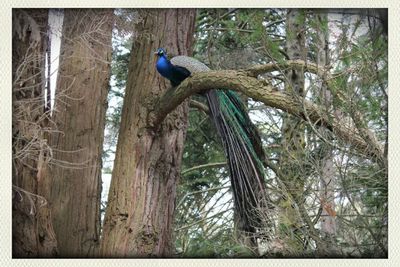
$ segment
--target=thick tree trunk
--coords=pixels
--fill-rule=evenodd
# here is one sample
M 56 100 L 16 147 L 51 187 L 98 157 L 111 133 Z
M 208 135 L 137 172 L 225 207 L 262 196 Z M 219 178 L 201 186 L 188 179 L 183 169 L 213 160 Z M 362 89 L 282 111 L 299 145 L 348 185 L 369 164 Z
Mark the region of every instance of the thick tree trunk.
M 95 256 L 98 249 L 100 236 L 101 161 L 102 149 L 110 74 L 111 53 L 112 49 L 111 42 L 113 19 L 113 10 L 66 9 L 64 15 L 62 42 L 60 56 L 60 62 L 53 119 L 58 130 L 51 136 L 51 143 L 53 154 L 47 176 L 52 178 L 51 195 L 51 201 L 54 220 L 54 226 L 58 241 L 60 256 L 65 257 L 80 257 Z
M 101 248 L 101 255 L 111 257 L 151 257 L 172 256 L 173 252 L 172 235 L 172 225 L 175 205 L 176 187 L 180 171 L 182 154 L 187 125 L 188 105 L 187 100 L 175 110 L 169 114 L 165 120 L 154 128 L 148 126 L 148 117 L 153 109 L 157 109 L 156 98 L 164 92 L 169 84 L 156 72 L 154 51 L 159 47 L 164 47 L 171 53 L 186 55 L 190 54 L 193 38 L 195 15 L 195 10 L 175 9 L 166 10 L 141 10 L 142 20 L 137 27 L 137 35 L 133 44 L 120 130 L 112 179 L 105 218 Z
M 43 175 L 43 168 L 46 163 L 44 159 L 47 152 L 46 132 L 47 116 L 44 112 L 45 60 L 47 45 L 47 31 L 48 9 L 25 10 L 17 9 L 13 11 L 13 44 L 12 53 L 13 61 L 12 65 L 13 91 L 13 112 L 12 129 L 13 137 L 12 141 L 13 149 L 13 171 L 12 180 L 13 186 L 12 219 L 13 257 L 48 257 L 55 256 L 57 252 L 57 244 L 52 226 L 49 206 L 47 201 L 49 197 L 48 182 Z

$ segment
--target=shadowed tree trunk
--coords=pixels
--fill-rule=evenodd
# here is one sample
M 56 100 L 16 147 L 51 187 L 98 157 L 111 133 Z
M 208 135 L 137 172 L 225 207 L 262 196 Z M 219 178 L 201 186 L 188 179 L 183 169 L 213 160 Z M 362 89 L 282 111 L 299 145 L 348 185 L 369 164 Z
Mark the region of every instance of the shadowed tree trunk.
M 60 62 L 53 119 L 58 130 L 51 136 L 51 143 L 53 154 L 48 171 L 48 176 L 52 178 L 51 198 L 54 226 L 59 246 L 60 257 L 80 257 L 95 256 L 98 249 L 100 236 L 101 159 L 107 102 L 107 95 L 109 86 L 111 55 L 111 39 L 113 20 L 113 10 L 91 9 L 66 9 L 64 15 L 63 31 L 60 55 Z
M 285 115 L 282 127 L 282 151 L 280 157 L 282 176 L 281 178 L 288 191 L 288 196 L 279 203 L 282 210 L 280 216 L 280 234 L 291 251 L 299 252 L 303 249 L 300 232 L 302 222 L 294 203 L 302 202 L 302 195 L 304 188 L 304 179 L 305 172 L 303 162 L 305 155 L 305 124 L 300 119 L 290 115 Z M 297 59 L 306 60 L 305 37 L 305 15 L 304 10 L 292 9 L 287 10 L 286 27 L 286 53 L 291 60 Z M 301 70 L 290 69 L 284 73 L 286 77 L 285 86 L 285 91 L 297 98 L 300 103 L 304 96 L 304 74 Z
M 101 248 L 102 256 L 160 257 L 173 255 L 172 232 L 172 227 L 175 205 L 176 187 L 180 172 L 182 154 L 187 125 L 188 105 L 187 100 L 175 110 L 169 114 L 163 122 L 152 127 L 148 127 L 148 117 L 151 111 L 158 108 L 155 104 L 156 98 L 170 86 L 156 71 L 154 51 L 159 47 L 165 47 L 170 54 L 179 54 L 186 55 L 190 54 L 193 40 L 195 10 L 179 9 L 170 9 L 166 10 L 141 10 L 142 21 L 137 25 L 137 34 L 134 40 L 129 67 L 129 71 L 122 113 L 121 124 L 105 219 Z
M 15 9 L 12 14 L 13 19 L 12 60 L 12 86 L 13 108 L 12 131 L 13 136 L 12 141 L 13 156 L 12 175 L 13 190 L 12 201 L 12 232 L 13 246 L 12 253 L 13 257 L 51 257 L 57 254 L 57 245 L 51 221 L 51 215 L 47 200 L 49 199 L 48 181 L 43 175 L 43 167 L 47 164 L 44 160 L 47 150 L 46 132 L 47 118 L 48 114 L 44 113 L 45 104 L 44 100 L 45 78 L 45 61 L 47 45 L 47 33 L 48 9 L 25 10 Z

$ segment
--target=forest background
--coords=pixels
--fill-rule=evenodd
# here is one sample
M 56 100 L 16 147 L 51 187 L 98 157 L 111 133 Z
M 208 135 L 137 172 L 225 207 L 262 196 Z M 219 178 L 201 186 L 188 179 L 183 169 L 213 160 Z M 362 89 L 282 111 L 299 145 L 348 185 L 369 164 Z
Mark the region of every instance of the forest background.
M 253 255 L 254 251 L 239 244 L 235 238 L 234 230 L 234 226 L 232 218 L 232 210 L 231 197 L 229 197 L 229 191 L 226 184 L 227 180 L 227 174 L 223 167 L 223 154 L 221 154 L 221 147 L 218 151 L 218 138 L 215 136 L 210 138 L 208 135 L 213 132 L 212 128 L 209 123 L 197 123 L 207 118 L 207 116 L 203 117 L 199 116 L 203 113 L 199 112 L 189 112 L 189 120 L 195 120 L 195 123 L 190 123 L 188 130 L 188 138 L 190 135 L 191 131 L 198 133 L 198 128 L 193 129 L 189 128 L 192 127 L 191 125 L 206 127 L 202 132 L 206 132 L 208 134 L 202 137 L 201 136 L 195 137 L 201 139 L 192 144 L 186 138 L 185 147 L 186 151 L 187 152 L 183 151 L 183 164 L 181 182 L 184 181 L 179 186 L 184 186 L 180 188 L 178 186 L 177 196 L 178 199 L 177 204 L 177 208 L 180 208 L 179 204 L 183 205 L 183 210 L 179 211 L 179 209 L 177 209 L 177 213 L 183 212 L 181 219 L 174 223 L 174 227 L 179 227 L 175 229 L 176 235 L 175 246 L 177 250 L 178 255 L 184 255 L 207 256 L 226 256 L 230 257 L 241 256 L 246 256 Z M 226 29 L 220 28 L 222 29 L 212 30 L 216 32 L 215 36 L 206 34 L 208 35 L 201 37 L 200 33 L 196 36 L 198 40 L 194 49 L 197 57 L 201 59 L 208 64 L 213 66 L 213 69 L 241 69 L 249 67 L 245 65 L 239 65 L 244 62 L 248 62 L 262 64 L 269 62 L 268 60 L 265 62 L 258 58 L 269 58 L 279 63 L 280 60 L 285 57 L 285 54 L 280 51 L 280 48 L 285 48 L 285 40 L 279 40 L 284 37 L 281 32 L 283 28 L 276 27 L 275 31 L 271 35 L 278 39 L 269 39 L 268 36 L 263 39 L 262 40 L 263 30 L 257 31 L 257 22 L 259 22 L 263 19 L 265 14 L 257 15 L 257 12 L 253 10 L 249 11 L 245 11 L 241 14 L 239 13 L 243 10 L 238 11 L 224 10 L 220 9 L 212 12 L 207 10 L 203 11 L 203 14 L 199 13 L 197 19 L 198 19 L 197 24 L 195 31 L 200 32 L 197 27 L 202 27 L 200 19 L 202 15 L 210 18 L 215 20 L 217 18 L 219 19 L 220 17 L 224 18 L 224 14 L 231 12 L 227 18 L 225 17 L 227 21 L 220 21 L 216 22 L 218 27 L 222 25 L 227 27 Z M 342 157 L 346 157 L 346 162 L 344 166 L 341 165 L 340 167 L 346 169 L 346 174 L 356 173 L 353 175 L 358 175 L 363 172 L 365 174 L 361 176 L 368 178 L 364 185 L 366 189 L 366 192 L 360 191 L 359 188 L 364 184 L 357 179 L 350 179 L 347 181 L 351 181 L 351 184 L 344 184 L 338 183 L 341 187 L 338 189 L 332 189 L 334 190 L 343 191 L 343 188 L 347 189 L 348 186 L 357 188 L 357 192 L 347 193 L 343 193 L 349 196 L 345 196 L 342 198 L 348 198 L 350 199 L 349 203 L 340 203 L 343 206 L 335 207 L 333 211 L 329 210 L 328 206 L 321 201 L 321 196 L 315 192 L 320 192 L 320 188 L 318 188 L 320 181 L 318 177 L 314 177 L 312 181 L 308 180 L 310 184 L 308 185 L 303 185 L 302 188 L 308 188 L 307 194 L 314 196 L 314 198 L 311 202 L 305 205 L 311 205 L 307 207 L 308 213 L 312 213 L 312 210 L 315 209 L 315 214 L 317 217 L 322 215 L 318 215 L 318 210 L 321 209 L 320 213 L 325 212 L 327 213 L 326 217 L 338 217 L 337 214 L 336 209 L 343 211 L 342 209 L 346 209 L 346 205 L 349 205 L 350 214 L 346 214 L 346 216 L 355 217 L 349 220 L 345 226 L 339 227 L 340 231 L 343 231 L 341 238 L 349 238 L 348 235 L 349 232 L 346 232 L 346 226 L 353 231 L 352 227 L 354 227 L 360 231 L 359 233 L 355 234 L 355 242 L 357 249 L 354 250 L 357 252 L 350 252 L 353 253 L 357 253 L 354 255 L 358 256 L 362 255 L 366 256 L 371 255 L 370 253 L 374 254 L 375 247 L 383 251 L 386 249 L 384 247 L 386 242 L 376 238 L 376 234 L 371 226 L 374 224 L 374 219 L 369 219 L 371 215 L 370 211 L 366 211 L 367 215 L 364 215 L 364 213 L 359 213 L 359 209 L 363 210 L 366 209 L 368 210 L 370 204 L 374 208 L 374 212 L 372 218 L 378 215 L 380 220 L 385 220 L 385 204 L 380 212 L 379 205 L 377 206 L 375 205 L 381 201 L 382 196 L 379 190 L 385 187 L 385 181 L 382 186 L 382 184 L 375 184 L 381 180 L 379 179 L 375 179 L 373 175 L 379 175 L 380 171 L 377 171 L 380 169 L 374 169 L 374 165 L 368 166 L 369 168 L 365 170 L 366 164 L 358 158 L 356 158 L 356 162 L 352 162 L 347 159 L 348 154 Z M 345 67 L 350 68 L 355 59 L 356 66 L 360 68 L 351 69 L 351 72 L 342 75 L 350 75 L 343 77 L 339 76 L 336 81 L 340 84 L 346 83 L 354 74 L 357 80 L 362 82 L 361 85 L 366 87 L 365 92 L 360 92 L 369 94 L 371 87 L 367 86 L 375 86 L 368 83 L 378 83 L 377 90 L 378 88 L 383 95 L 379 95 L 365 96 L 363 95 L 365 102 L 361 101 L 357 104 L 357 108 L 363 107 L 367 111 L 362 114 L 372 118 L 367 120 L 373 123 L 375 119 L 377 124 L 371 127 L 383 127 L 383 135 L 384 137 L 385 131 L 385 124 L 379 125 L 379 119 L 385 121 L 384 117 L 385 109 L 380 106 L 380 104 L 385 103 L 386 100 L 381 100 L 380 97 L 384 97 L 383 90 L 378 87 L 383 85 L 379 85 L 379 80 L 380 76 L 375 76 L 379 79 L 373 79 L 374 76 L 367 75 L 364 73 L 366 66 L 370 68 L 370 61 L 375 62 L 378 58 L 368 59 L 369 51 L 376 51 L 382 49 L 388 49 L 386 48 L 382 48 L 382 44 L 373 42 L 379 42 L 380 38 L 383 38 L 382 35 L 377 35 L 376 39 L 364 40 L 360 40 L 359 36 L 363 36 L 369 34 L 371 38 L 375 38 L 373 31 L 381 29 L 374 26 L 378 25 L 374 22 L 372 26 L 368 25 L 367 29 L 369 30 L 365 34 L 361 33 L 354 34 L 359 30 L 362 32 L 363 27 L 362 22 L 357 22 L 351 15 L 346 19 L 348 19 L 347 24 L 348 22 L 347 29 L 342 25 L 340 25 L 344 28 L 338 28 L 342 30 L 342 37 L 343 45 L 342 50 L 338 49 L 338 53 L 342 52 L 345 54 L 340 56 L 349 60 L 349 62 L 345 62 L 343 63 Z M 265 142 L 266 146 L 270 148 L 270 157 L 274 162 L 274 157 L 280 152 L 274 152 L 273 149 L 279 149 L 279 147 L 274 147 L 274 144 L 282 143 L 282 133 L 278 130 L 282 128 L 282 122 L 276 121 L 273 120 L 274 116 L 281 117 L 285 117 L 281 114 L 277 112 L 276 114 L 277 110 L 270 110 L 266 107 L 264 107 L 258 103 L 250 100 L 249 101 L 244 96 L 244 100 L 248 102 L 249 108 L 253 113 L 252 117 L 262 131 L 263 128 L 262 134 L 266 133 L 271 136 L 265 136 Z M 285 229 L 281 230 L 283 236 L 282 240 L 288 240 L 288 244 L 290 239 L 294 244 L 290 244 L 290 248 L 285 247 L 285 241 L 281 242 L 277 244 L 273 244 L 274 249 L 278 248 L 282 250 L 278 253 L 284 252 L 285 255 L 304 255 L 308 255 L 307 249 L 309 249 L 309 252 L 313 253 L 317 247 L 315 241 L 315 240 L 308 243 L 304 250 L 304 241 L 310 238 L 313 233 L 308 232 L 310 229 L 306 231 L 300 231 L 300 233 L 295 233 L 297 229 L 302 229 L 302 226 L 293 226 L 296 224 L 305 224 L 304 219 L 305 221 L 304 214 L 299 213 L 294 215 L 296 216 L 291 218 L 288 222 L 286 219 L 286 223 L 287 224 L 283 223 Z M 313 44 L 317 43 L 311 38 L 315 38 L 315 32 L 320 31 L 324 31 L 323 26 L 320 27 L 323 29 L 313 29 L 324 24 L 322 23 L 314 25 L 312 23 L 313 16 L 315 16 L 315 19 L 319 19 L 317 15 L 307 12 L 307 15 L 298 15 L 297 20 L 303 20 L 307 19 L 307 22 L 310 22 L 310 26 L 307 27 L 308 32 L 304 31 L 299 31 L 303 34 L 304 32 L 304 48 L 307 44 L 309 50 L 306 55 L 315 61 L 321 60 L 321 56 L 317 52 L 313 52 L 311 48 Z M 306 151 L 297 151 L 302 155 L 301 159 L 305 158 L 311 161 L 298 163 L 303 168 L 307 169 L 307 164 L 314 166 L 316 166 L 315 156 L 311 153 L 321 153 L 319 145 L 320 140 L 316 140 L 316 139 L 325 137 L 325 141 L 329 141 L 328 139 L 333 137 L 320 136 L 316 132 L 317 137 L 312 137 L 312 127 L 311 130 L 311 137 L 309 136 L 301 138 L 305 143 L 304 138 L 310 138 L 307 142 L 308 148 L 313 148 L 315 145 L 316 152 L 312 149 L 306 152 L 311 154 L 304 157 Z M 117 141 L 115 139 L 118 127 L 112 127 L 117 125 L 120 119 L 116 114 L 118 115 L 118 104 L 114 111 L 108 114 L 106 118 L 107 125 L 108 129 L 106 132 L 106 144 L 109 144 L 110 151 L 105 150 L 105 152 L 103 155 L 106 163 L 107 156 L 107 152 L 112 152 L 112 142 Z M 126 72 L 123 65 L 128 63 L 126 59 L 129 55 L 126 51 L 122 50 L 118 53 L 114 53 L 119 50 L 117 45 L 113 47 L 115 48 L 113 55 L 115 56 L 113 62 L 116 62 L 118 67 L 112 68 L 112 73 L 114 74 L 114 78 Z M 117 80 L 116 78 L 115 83 L 115 87 L 110 90 L 111 94 L 114 94 L 114 101 L 123 94 L 123 91 L 117 91 L 124 86 L 124 79 Z M 345 107 L 350 110 L 345 111 L 352 115 L 353 120 L 357 114 L 351 114 L 355 112 L 351 110 L 351 105 L 355 105 L 353 102 L 345 101 L 348 99 L 338 97 L 337 101 L 341 101 L 339 105 L 346 103 L 350 106 Z M 275 177 L 276 173 L 271 172 L 269 177 L 270 181 L 266 184 L 272 185 L 279 182 L 274 182 L 277 178 Z M 275 86 L 279 87 L 280 82 L 279 77 L 282 73 L 276 75 L 272 73 L 273 77 L 265 77 L 268 79 L 277 80 Z M 311 92 L 308 97 L 311 98 L 318 94 L 312 92 L 312 90 L 317 90 L 305 82 L 308 92 Z M 210 162 L 218 163 L 219 164 L 208 166 L 202 166 L 202 168 L 194 169 L 188 169 L 194 167 L 192 166 L 208 164 Z M 275 21 L 282 20 L 282 15 L 284 12 L 283 10 L 281 15 L 278 9 L 278 12 L 270 12 L 276 15 L 278 19 L 272 20 Z M 251 51 L 249 47 L 251 48 L 268 47 L 268 51 L 264 51 L 254 50 L 258 52 Z M 193 158 L 197 160 L 201 158 L 202 155 L 208 158 L 202 162 L 197 162 L 193 165 Z M 240 59 L 234 62 L 228 60 L 234 57 L 236 58 L 239 56 L 243 56 L 246 60 Z M 215 206 L 219 205 L 222 207 L 223 213 L 215 212 Z M 325 244 L 332 245 L 331 236 L 329 236 L 327 240 L 321 241 Z M 362 206 L 357 206 L 358 204 L 351 203 L 352 198 L 356 199 L 362 203 Z M 385 82 L 387 82 L 387 71 L 383 70 L 383 75 L 384 79 L 383 86 L 385 86 Z M 377 106 L 378 110 L 370 109 L 374 107 L 367 105 L 372 102 L 372 103 L 377 102 Z M 322 167 L 321 170 L 311 170 L 309 175 L 311 177 L 323 169 Z M 257 47 L 252 47 L 252 40 L 256 44 L 253 46 L 259 45 L 260 40 L 266 43 L 261 46 Z M 275 216 L 277 216 L 277 221 L 281 220 L 279 226 L 282 227 L 282 221 L 285 221 L 285 218 L 279 218 L 279 213 Z M 228 17 L 233 13 L 237 17 L 244 17 L 237 20 L 232 20 L 232 17 Z M 278 203 L 277 206 L 281 205 L 279 209 L 285 209 L 285 203 Z M 356 38 L 356 42 L 360 42 L 364 41 L 363 45 L 357 44 L 353 44 L 354 40 L 351 39 Z M 364 243 L 363 238 L 367 239 L 369 241 L 373 238 L 373 243 Z M 204 180 L 204 177 L 218 177 L 218 179 Z M 282 194 L 279 189 L 275 189 L 279 199 Z M 307 80 L 317 79 L 311 75 L 304 78 Z M 355 83 L 351 89 L 354 90 L 360 86 L 358 83 Z M 125 16 L 130 15 L 120 11 L 120 13 L 116 16 Z M 192 162 L 187 162 L 187 158 L 191 157 L 184 155 L 192 155 Z M 343 247 L 350 250 L 348 243 L 343 243 Z M 265 116 L 269 116 L 269 118 L 273 118 L 266 123 L 265 120 Z M 239 24 L 244 21 L 245 21 L 244 25 L 248 23 L 247 26 L 242 26 L 238 27 Z M 319 49 L 317 44 L 315 48 L 314 47 L 315 51 L 321 50 L 321 43 Z M 132 23 L 138 23 L 135 20 L 135 15 L 129 14 L 133 16 Z M 202 42 L 206 42 L 208 51 L 205 50 L 205 45 L 202 46 Z M 372 45 L 378 45 L 378 49 L 376 47 L 372 47 L 368 48 L 369 43 Z M 69 161 L 59 161 L 60 164 L 67 163 L 72 163 Z M 370 188 L 376 189 L 379 191 L 368 192 Z M 185 201 L 191 201 L 189 206 L 189 202 L 186 203 L 182 201 L 179 201 L 179 199 L 185 199 Z M 263 23 L 258 24 L 265 27 L 270 27 L 274 25 L 263 25 Z M 301 241 L 301 250 L 298 241 L 294 241 L 299 238 Z M 298 253 L 296 250 L 302 251 L 299 254 L 289 254 L 293 252 Z M 194 102 L 190 102 L 191 106 L 195 108 L 192 106 L 199 103 Z M 338 169 L 338 178 L 342 178 L 340 172 Z M 200 148 L 202 149 L 196 154 L 196 148 Z M 204 149 L 208 149 L 210 151 L 208 153 L 204 153 Z M 360 227 L 358 220 L 361 220 L 361 224 L 365 226 Z M 349 166 L 351 166 L 351 172 L 347 173 Z M 19 195 L 23 191 L 18 191 L 19 189 L 15 188 L 16 192 L 17 190 Z M 236 33 L 237 31 L 245 33 L 242 35 Z M 355 54 L 354 58 L 351 58 L 347 53 L 351 55 Z M 128 47 L 131 45 L 128 41 L 128 44 L 123 44 Z M 307 129 L 301 129 L 300 132 L 304 131 L 307 132 Z M 248 26 L 249 25 L 256 25 L 256 28 Z M 354 91 L 351 92 L 350 96 L 354 96 Z M 293 24 L 302 24 L 300 23 L 296 23 L 296 20 L 294 20 Z M 380 230 L 385 231 L 385 228 L 380 227 Z M 335 237 L 335 242 L 338 242 L 338 237 Z M 273 171 L 274 165 L 269 166 Z M 185 178 L 185 172 L 187 177 L 189 177 L 187 181 Z M 207 26 L 202 26 L 207 28 L 208 23 L 203 23 Z M 377 52 L 378 56 L 382 56 L 381 53 Z M 77 169 L 86 169 L 78 166 Z M 371 182 L 374 183 L 374 187 L 371 187 Z M 179 226 L 179 222 L 184 222 L 183 224 Z M 122 30 L 126 30 L 127 29 L 121 26 Z M 382 71 L 378 65 L 378 71 Z M 118 42 L 115 37 L 113 41 Z M 350 33 L 350 38 L 346 35 Z M 127 41 L 123 39 L 121 43 Z M 355 53 L 352 49 L 357 49 Z M 211 167 L 213 169 L 207 169 L 207 167 Z M 98 218 L 98 213 L 94 217 Z M 325 165 L 321 164 L 317 166 L 324 166 Z M 371 204 L 369 201 L 376 202 Z M 208 237 L 207 232 L 211 233 Z M 186 240 L 189 236 L 190 241 Z M 94 38 L 89 35 L 88 38 Z M 373 70 L 367 74 L 373 73 Z M 382 195 L 385 196 L 385 190 Z M 199 254 L 190 254 L 194 252 Z M 250 20 L 255 17 L 254 21 Z M 365 50 L 359 51 L 361 48 Z M 380 128 L 372 128 L 376 130 Z M 383 136 L 380 140 L 384 140 Z M 348 149 L 345 153 L 349 153 Z M 343 179 L 347 180 L 347 176 Z M 372 200 L 368 200 L 368 198 L 372 198 Z M 380 238 L 382 234 L 378 234 Z M 357 238 L 361 238 L 361 241 L 357 239 Z M 368 58 L 363 58 L 364 55 Z M 341 82 L 340 78 L 344 79 Z M 301 147 L 305 146 L 302 143 Z M 206 207 L 206 204 L 211 206 Z M 355 212 L 352 215 L 351 211 Z M 364 252 L 364 247 L 367 249 Z M 67 98 L 71 96 L 66 95 Z M 104 98 L 104 94 L 103 96 L 98 96 Z M 356 154 L 355 157 L 360 156 Z M 336 181 L 340 179 L 335 178 Z M 252 14 L 253 11 L 256 14 Z M 121 21 L 125 21 L 123 18 Z M 242 37 L 245 40 L 241 40 Z M 321 39 L 320 42 L 324 42 Z M 281 41 L 281 47 L 279 44 Z M 228 65 L 233 63 L 234 65 Z M 235 66 L 236 63 L 239 66 Z M 339 71 L 342 71 L 339 67 Z M 356 75 L 362 75 L 359 77 Z M 259 120 L 256 120 L 258 116 Z M 296 131 L 299 129 L 293 129 Z M 200 138 L 206 138 L 204 140 Z M 379 159 L 378 161 L 377 161 L 379 166 Z M 274 190 L 271 187 L 270 190 Z M 226 191 L 220 191 L 224 189 Z M 218 201 L 212 201 L 217 199 Z M 300 218 L 296 218 L 297 215 Z M 222 227 L 226 225 L 226 228 Z M 347 255 L 347 256 L 351 256 L 351 254 Z M 341 22 L 345 24 L 346 22 Z M 368 51 L 367 49 L 372 49 Z M 330 141 L 326 143 L 331 143 Z M 385 162 L 380 162 L 383 164 Z M 184 254 L 188 252 L 189 254 Z M 262 19 L 259 17 L 262 16 Z M 233 31 L 235 34 L 232 34 Z M 107 169 L 104 170 L 107 172 Z M 382 236 L 385 238 L 385 235 Z M 360 249 L 361 246 L 363 249 Z M 385 56 L 384 52 L 383 56 Z M 316 83 L 318 82 L 312 81 Z M 120 86 L 118 89 L 118 85 Z M 368 134 L 366 137 L 368 138 Z M 312 205 L 316 205 L 315 207 Z M 251 19 L 247 18 L 250 17 Z M 289 226 L 285 225 L 288 224 Z M 275 232 L 278 233 L 279 231 Z M 306 42 L 309 41 L 309 43 Z M 245 51 L 245 53 L 242 52 Z M 104 56 L 107 57 L 107 55 Z M 387 58 L 386 61 L 387 64 Z M 264 125 L 261 124 L 264 123 Z M 363 127 L 362 126 L 357 127 Z M 315 140 L 312 139 L 315 138 Z M 206 143 L 209 142 L 209 144 Z M 62 167 L 65 168 L 65 166 Z M 386 186 L 387 189 L 387 183 Z M 387 194 L 386 197 L 387 200 Z M 190 207 L 190 209 L 187 208 Z M 296 221 L 299 220 L 299 222 Z M 337 225 L 334 226 L 337 227 Z

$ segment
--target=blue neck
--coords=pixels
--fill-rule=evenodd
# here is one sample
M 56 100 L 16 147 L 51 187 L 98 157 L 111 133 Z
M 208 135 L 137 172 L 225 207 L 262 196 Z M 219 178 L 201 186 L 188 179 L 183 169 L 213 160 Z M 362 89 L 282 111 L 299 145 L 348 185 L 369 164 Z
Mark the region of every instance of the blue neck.
M 173 65 L 168 59 L 165 54 L 161 54 L 158 59 L 156 65 L 157 70 L 163 77 L 168 79 L 174 87 L 178 85 L 184 80 L 188 77 L 189 77 L 191 73 L 186 68 L 179 66 Z
M 167 58 L 165 55 L 161 55 L 157 61 L 156 66 L 157 69 L 160 74 L 164 77 L 168 79 L 171 77 L 173 67 L 171 63 Z

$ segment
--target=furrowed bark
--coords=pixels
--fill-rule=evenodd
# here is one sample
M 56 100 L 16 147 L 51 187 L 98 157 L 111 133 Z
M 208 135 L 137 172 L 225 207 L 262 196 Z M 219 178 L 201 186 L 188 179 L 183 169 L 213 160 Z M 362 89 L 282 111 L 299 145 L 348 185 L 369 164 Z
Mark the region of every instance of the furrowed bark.
M 148 127 L 147 121 L 150 113 L 159 108 L 154 105 L 158 96 L 164 93 L 167 87 L 165 80 L 156 72 L 154 51 L 160 47 L 167 48 L 171 54 L 177 53 L 184 55 L 190 54 L 193 38 L 195 10 L 181 9 L 168 9 L 166 10 L 142 10 L 143 21 L 137 27 L 138 36 L 134 40 L 124 101 L 118 142 L 103 231 L 101 250 L 102 256 L 113 257 L 165 257 L 173 255 L 172 225 L 175 206 L 176 187 L 180 172 L 184 141 L 187 127 L 188 101 L 169 114 L 165 120 L 159 122 L 156 129 Z
M 14 9 L 13 13 L 12 66 L 12 94 L 13 100 L 12 137 L 12 185 L 12 257 L 53 257 L 57 255 L 57 243 L 52 224 L 50 208 L 48 202 L 50 191 L 48 186 L 49 182 L 44 175 L 43 170 L 47 163 L 45 157 L 49 152 L 46 138 L 47 134 L 48 113 L 45 113 L 45 98 L 44 94 L 45 82 L 45 61 L 47 45 L 47 35 L 48 9 Z
M 54 151 L 48 171 L 48 179 L 52 179 L 51 196 L 51 201 L 54 218 L 54 227 L 58 238 L 60 257 L 96 257 L 99 248 L 100 230 L 101 169 L 102 165 L 101 159 L 109 83 L 111 67 L 111 40 L 113 17 L 113 9 L 65 9 L 64 14 L 63 32 L 55 104 L 52 118 L 58 130 L 51 135 L 51 145 Z

